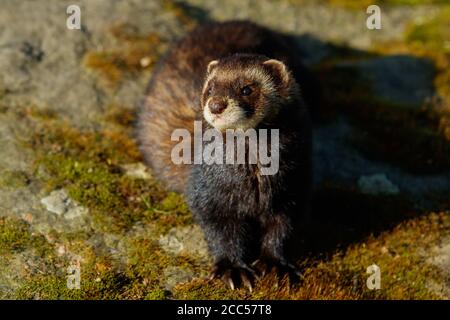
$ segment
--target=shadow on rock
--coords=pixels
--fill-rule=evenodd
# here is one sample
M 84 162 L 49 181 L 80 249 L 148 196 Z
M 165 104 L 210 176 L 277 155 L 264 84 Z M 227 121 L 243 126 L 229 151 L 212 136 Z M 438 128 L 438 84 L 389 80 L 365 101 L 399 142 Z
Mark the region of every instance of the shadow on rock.
M 300 241 L 304 245 L 295 245 L 294 256 L 301 257 L 307 255 L 324 255 L 390 229 L 403 221 L 419 216 L 432 210 L 447 210 L 450 204 L 445 195 L 450 191 L 450 143 L 439 130 L 436 106 L 429 103 L 437 96 L 433 83 L 435 72 L 434 65 L 430 60 L 408 55 L 381 56 L 376 54 L 324 42 L 310 35 L 291 37 L 297 45 L 299 54 L 315 76 L 320 87 L 317 91 L 311 113 L 314 121 L 314 187 L 312 219 L 303 229 Z

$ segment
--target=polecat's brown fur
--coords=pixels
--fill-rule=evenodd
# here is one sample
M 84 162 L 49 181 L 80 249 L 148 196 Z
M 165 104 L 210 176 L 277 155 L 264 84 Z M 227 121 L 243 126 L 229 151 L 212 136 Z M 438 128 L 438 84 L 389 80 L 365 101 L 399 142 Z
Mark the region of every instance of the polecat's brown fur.
M 155 175 L 166 184 L 169 189 L 185 193 L 196 221 L 202 226 L 215 262 L 214 276 L 219 276 L 233 288 L 236 281 L 249 285 L 251 276 L 262 266 L 292 267 L 288 262 L 285 251 L 285 246 L 296 230 L 296 221 L 307 210 L 311 186 L 311 143 L 310 120 L 299 89 L 308 86 L 308 73 L 295 56 L 295 50 L 289 38 L 249 22 L 234 22 L 214 23 L 199 27 L 175 45 L 154 71 L 139 118 L 138 133 L 141 149 L 146 162 L 152 168 Z M 174 129 L 187 128 L 192 136 L 194 120 L 203 121 L 205 127 L 214 128 L 220 131 L 229 128 L 280 129 L 280 157 L 279 172 L 272 176 L 261 176 L 258 165 L 175 165 L 171 158 L 172 149 L 179 141 L 170 141 Z

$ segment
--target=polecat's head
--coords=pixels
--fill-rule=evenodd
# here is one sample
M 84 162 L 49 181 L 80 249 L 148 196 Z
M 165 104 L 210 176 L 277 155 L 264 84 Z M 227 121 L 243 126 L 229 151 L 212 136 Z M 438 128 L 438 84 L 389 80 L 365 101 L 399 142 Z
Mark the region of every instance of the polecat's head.
M 283 62 L 258 55 L 239 54 L 209 62 L 206 79 L 204 83 L 201 102 L 203 110 L 203 115 L 206 121 L 218 130 L 223 131 L 227 129 L 244 129 L 255 128 L 264 120 L 276 115 L 281 107 L 289 100 L 297 84 Z

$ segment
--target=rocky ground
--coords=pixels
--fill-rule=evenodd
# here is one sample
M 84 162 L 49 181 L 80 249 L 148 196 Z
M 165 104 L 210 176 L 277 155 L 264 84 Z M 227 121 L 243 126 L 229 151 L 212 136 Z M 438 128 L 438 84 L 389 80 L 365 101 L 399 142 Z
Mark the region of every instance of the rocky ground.
M 82 30 L 67 30 L 66 9 L 73 1 L 3 0 L 0 10 L 0 297 L 34 299 L 162 299 L 166 298 L 319 299 L 446 299 L 450 298 L 450 107 L 450 7 L 431 0 L 420 6 L 413 0 L 377 1 L 382 11 L 382 30 L 367 30 L 365 8 L 374 1 L 235 0 L 220 2 L 201 0 L 180 1 L 108 0 L 77 1 L 81 8 Z M 304 273 L 303 283 L 293 284 L 270 275 L 259 281 L 252 293 L 242 290 L 229 291 L 218 281 L 205 281 L 210 261 L 201 231 L 193 222 L 182 196 L 165 191 L 143 165 L 133 137 L 135 111 L 156 62 L 172 42 L 203 21 L 245 18 L 293 35 L 298 39 L 299 53 L 317 75 L 323 87 L 322 101 L 315 111 L 314 151 L 315 185 L 312 225 L 304 230 L 304 257 L 298 262 Z M 381 269 L 381 290 L 370 291 L 366 286 L 366 267 L 376 263 Z M 80 270 L 80 288 L 71 289 L 69 270 Z

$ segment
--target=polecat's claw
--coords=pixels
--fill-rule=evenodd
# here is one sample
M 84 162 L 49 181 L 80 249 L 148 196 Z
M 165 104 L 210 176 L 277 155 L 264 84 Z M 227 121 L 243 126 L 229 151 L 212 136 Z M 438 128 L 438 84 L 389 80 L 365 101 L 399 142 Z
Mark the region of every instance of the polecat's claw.
M 245 272 L 241 271 L 240 274 L 241 279 L 244 286 L 251 292 L 253 291 L 253 287 L 251 281 L 248 276 L 247 276 Z
M 255 271 L 246 265 L 242 265 L 234 264 L 228 261 L 220 261 L 214 265 L 210 275 L 209 279 L 212 280 L 216 278 L 220 278 L 227 286 L 233 290 L 242 285 L 252 292 L 253 288 L 252 282 L 256 279 L 256 275 Z
M 234 284 L 232 272 L 233 271 L 231 268 L 226 270 L 225 269 L 224 273 L 221 278 L 223 282 L 227 285 L 233 290 L 235 289 L 235 284 Z

